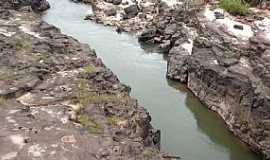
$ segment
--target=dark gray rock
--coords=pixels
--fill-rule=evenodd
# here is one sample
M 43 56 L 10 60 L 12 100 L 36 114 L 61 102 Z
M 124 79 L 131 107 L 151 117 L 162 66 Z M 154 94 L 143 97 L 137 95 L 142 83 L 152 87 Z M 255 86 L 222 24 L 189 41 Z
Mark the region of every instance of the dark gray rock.
M 244 25 L 239 25 L 236 24 L 233 26 L 235 29 L 242 30 L 244 29 L 243 26 Z
M 125 8 L 124 7 L 125 16 L 124 14 L 124 19 L 134 18 L 134 17 L 138 15 L 139 11 L 139 9 L 138 5 L 131 5 L 129 6 Z
M 216 12 L 218 11 L 214 12 L 215 18 L 218 19 L 224 19 L 224 14 L 220 12 Z
M 173 35 L 175 33 L 177 33 L 175 32 L 179 29 L 177 24 L 171 24 L 167 26 L 164 31 L 164 34 L 169 35 Z
M 216 111 L 224 120 L 228 126 L 230 130 L 242 140 L 250 145 L 253 150 L 262 153 L 269 158 L 270 153 L 268 140 L 270 136 L 269 119 L 269 111 L 270 71 L 269 64 L 270 60 L 268 56 L 270 54 L 268 47 L 262 39 L 254 37 L 251 38 L 252 45 L 250 45 L 250 49 L 235 47 L 223 44 L 222 39 L 216 38 L 212 33 L 210 38 L 203 38 L 199 37 L 195 39 L 191 56 L 180 47 L 173 47 L 170 51 L 168 62 L 167 74 L 168 78 L 180 81 L 186 83 L 189 89 L 204 103 L 212 110 Z M 257 49 L 258 47 L 263 44 L 264 50 Z M 240 48 L 242 54 L 238 54 Z M 248 51 L 249 54 L 243 53 Z
M 117 11 L 115 7 L 113 6 L 108 6 L 104 11 L 104 13 L 108 16 L 115 16 L 117 13 Z
M 42 12 L 45 11 L 50 8 L 50 7 L 49 3 L 45 0 L 32 0 L 31 3 L 31 7 L 34 11 L 38 12 Z
M 187 61 L 189 57 L 189 53 L 183 48 L 181 46 L 178 46 L 174 47 L 170 50 L 169 55 L 167 69 L 167 77 L 171 79 L 178 80 L 181 82 L 186 83 L 187 83 L 188 74 L 188 65 Z
M 111 3 L 115 5 L 120 5 L 122 2 L 122 0 L 106 0 L 107 3 Z
M 164 40 L 159 46 L 159 47 L 163 53 L 168 53 L 171 48 L 172 45 L 170 40 Z
M 113 0 L 112 4 L 113 3 L 115 5 L 120 5 L 122 2 L 122 0 Z
M 138 36 L 138 40 L 141 42 L 145 42 L 152 39 L 156 36 L 157 32 L 158 31 L 154 28 L 150 29 L 146 29 Z

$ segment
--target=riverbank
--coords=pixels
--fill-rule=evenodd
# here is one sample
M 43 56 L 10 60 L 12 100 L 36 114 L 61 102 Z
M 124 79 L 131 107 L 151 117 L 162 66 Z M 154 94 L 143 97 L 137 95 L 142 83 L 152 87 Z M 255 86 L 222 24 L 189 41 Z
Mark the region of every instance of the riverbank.
M 80 43 L 76 39 L 62 34 L 59 29 L 42 21 L 39 15 L 32 12 L 29 6 L 16 6 L 16 11 L 10 2 L 2 1 L 1 6 L 1 16 L 0 37 L 1 41 L 0 68 L 0 83 L 2 87 L 0 91 L 0 122 L 1 126 L 0 139 L 1 143 L 0 152 L 1 159 L 18 159 L 22 160 L 37 159 L 85 159 L 85 157 L 92 159 L 168 159 L 168 156 L 159 152 L 160 138 L 160 131 L 153 128 L 150 123 L 151 117 L 145 109 L 138 105 L 137 101 L 129 96 L 130 88 L 120 83 L 118 79 L 96 56 L 95 51 L 90 49 L 88 45 Z
M 141 10 L 140 3 L 148 3 L 144 1 L 131 2 L 137 4 L 139 12 L 135 16 L 128 19 L 115 20 L 113 15 L 105 15 L 105 9 L 100 7 L 113 2 L 93 1 L 94 9 L 97 8 L 97 13 L 86 18 L 107 25 L 113 25 L 125 31 L 140 32 L 139 41 L 158 44 L 164 53 L 169 53 L 167 77 L 176 80 L 185 83 L 192 92 L 205 104 L 212 110 L 216 111 L 224 120 L 231 131 L 243 141 L 250 145 L 252 150 L 258 153 L 262 153 L 269 158 L 269 129 L 268 124 L 269 118 L 268 113 L 269 103 L 268 65 L 269 41 L 267 24 L 269 17 L 269 13 L 257 13 L 258 10 L 254 9 L 255 11 L 246 19 L 234 17 L 218 9 L 212 9 L 215 4 L 200 8 L 200 6 L 191 11 L 188 17 L 181 8 L 181 3 L 167 3 L 164 1 L 158 4 L 152 5 L 160 7 L 152 9 L 149 13 L 153 13 L 154 17 L 148 21 L 147 16 L 138 16 L 146 13 Z M 129 27 L 121 26 L 122 23 L 128 23 L 135 20 L 139 23 L 130 23 L 130 26 L 141 26 L 142 21 L 148 24 L 135 29 L 124 29 Z M 121 6 L 119 10 L 116 4 L 113 5 L 117 9 L 115 16 L 119 13 L 123 15 L 127 14 Z M 199 16 L 193 13 L 198 10 Z M 139 17 L 147 18 L 145 20 Z

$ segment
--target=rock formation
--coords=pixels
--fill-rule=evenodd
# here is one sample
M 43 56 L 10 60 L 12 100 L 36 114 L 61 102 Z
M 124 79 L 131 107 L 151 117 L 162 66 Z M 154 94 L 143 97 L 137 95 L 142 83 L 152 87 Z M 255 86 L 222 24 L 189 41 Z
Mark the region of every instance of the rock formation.
M 120 83 L 118 79 L 102 62 L 86 44 L 82 44 L 73 38 L 62 34 L 59 29 L 42 21 L 39 16 L 30 11 L 30 3 L 20 3 L 13 3 L 11 1 L 1 0 L 0 25 L 0 122 L 0 156 L 2 160 L 13 159 L 27 160 L 34 159 L 67 159 L 71 160 L 92 159 L 128 159 L 132 160 L 155 159 L 164 159 L 165 155 L 159 153 L 160 131 L 153 128 L 150 123 L 151 118 L 148 112 L 129 96 L 130 88 Z

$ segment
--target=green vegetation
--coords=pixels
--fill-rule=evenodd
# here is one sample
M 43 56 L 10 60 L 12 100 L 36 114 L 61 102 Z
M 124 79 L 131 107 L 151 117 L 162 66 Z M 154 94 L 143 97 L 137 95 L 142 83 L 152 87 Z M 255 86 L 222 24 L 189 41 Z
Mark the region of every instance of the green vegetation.
M 22 38 L 19 38 L 15 39 L 15 41 L 16 44 L 15 45 L 17 50 L 30 50 L 31 48 L 31 42 Z
M 79 123 L 81 123 L 85 128 L 86 126 L 86 128 L 88 132 L 93 134 L 97 134 L 102 132 L 102 128 L 101 127 L 98 123 L 93 120 L 92 120 L 86 115 L 79 115 L 78 118 Z
M 96 71 L 94 67 L 90 65 L 83 67 L 83 71 L 86 73 L 92 73 Z
M 115 116 L 111 116 L 107 117 L 107 122 L 112 125 L 117 125 L 120 120 L 119 117 Z
M 87 80 L 83 79 L 80 79 L 79 86 L 79 97 L 78 95 L 79 99 L 79 104 L 82 106 L 84 106 L 88 104 L 90 100 L 89 100 L 88 96 L 91 96 L 88 94 L 90 94 L 88 89 Z
M 157 152 L 157 151 L 152 148 L 146 147 L 148 148 L 145 148 L 144 152 L 143 150 L 143 155 L 145 160 L 151 160 L 152 159 L 156 156 Z
M 248 14 L 249 5 L 245 2 L 241 0 L 221 0 L 220 3 L 221 8 L 225 9 L 227 11 L 233 15 L 239 15 L 243 16 Z
M 15 74 L 12 72 L 12 73 L 9 72 L 7 73 L 0 74 L 0 80 L 15 80 L 21 77 L 19 76 L 21 75 Z
M 6 99 L 2 96 L 0 96 L 0 105 L 5 103 Z
M 95 49 L 91 49 L 91 52 L 94 54 L 92 55 L 96 55 L 96 50 Z
M 89 89 L 89 85 L 88 87 L 87 80 L 85 79 L 80 79 L 79 90 L 79 104 L 82 106 L 84 106 L 90 103 L 99 103 L 110 102 L 115 103 L 120 102 L 120 99 L 115 95 L 99 94 L 94 92 L 90 92 Z
M 81 96 L 80 95 L 79 102 L 82 106 L 84 106 L 90 103 L 99 103 L 110 102 L 114 103 L 119 102 L 119 100 L 116 96 L 112 95 L 98 95 L 94 93 L 88 92 L 88 93 Z
M 45 60 L 49 58 L 49 55 L 44 53 L 43 54 L 39 53 L 35 54 L 33 54 L 33 57 L 36 61 Z

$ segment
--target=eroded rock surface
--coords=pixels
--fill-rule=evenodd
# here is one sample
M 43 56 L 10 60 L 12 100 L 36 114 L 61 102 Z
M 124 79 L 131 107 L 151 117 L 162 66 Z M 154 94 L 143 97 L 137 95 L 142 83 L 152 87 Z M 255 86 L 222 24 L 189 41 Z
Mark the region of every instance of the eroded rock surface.
M 118 79 L 102 62 L 88 46 L 79 42 L 71 37 L 62 34 L 58 28 L 41 21 L 40 17 L 31 11 L 28 5 L 16 7 L 10 1 L 2 0 L 0 3 L 1 7 L 0 18 L 1 23 L 0 28 L 0 124 L 0 160 L 31 160 L 44 159 L 49 160 L 58 159 L 64 160 L 107 159 L 111 160 L 118 159 L 162 159 L 163 155 L 159 153 L 160 131 L 153 129 L 150 123 L 151 118 L 148 112 L 129 96 L 130 88 L 120 83 Z
M 268 56 L 270 47 L 267 34 L 261 34 L 261 29 L 257 32 L 243 32 L 250 26 L 242 25 L 243 29 L 237 32 L 228 27 L 226 29 L 220 22 L 204 21 L 205 19 L 199 17 L 197 22 L 198 26 L 192 24 L 191 27 L 197 31 L 197 36 L 192 36 L 191 32 L 184 32 L 178 39 L 186 38 L 192 46 L 190 51 L 184 43 L 177 44 L 177 40 L 170 38 L 170 42 L 174 42 L 174 44 L 169 50 L 167 77 L 187 84 L 188 88 L 205 104 L 212 110 L 216 111 L 224 120 L 231 131 L 243 141 L 250 145 L 251 149 L 256 152 L 261 153 L 268 159 L 270 158 L 270 148 L 269 111 L 270 90 L 269 79 L 269 60 Z M 234 25 L 232 21 L 230 25 Z

